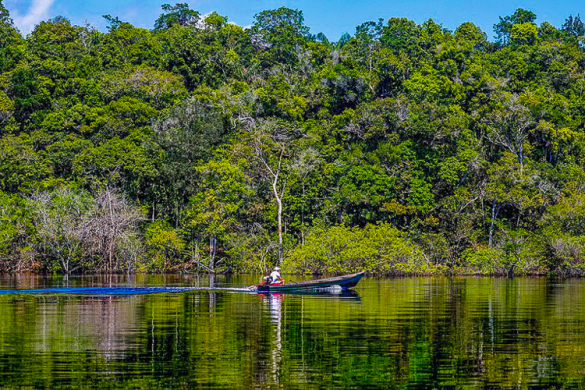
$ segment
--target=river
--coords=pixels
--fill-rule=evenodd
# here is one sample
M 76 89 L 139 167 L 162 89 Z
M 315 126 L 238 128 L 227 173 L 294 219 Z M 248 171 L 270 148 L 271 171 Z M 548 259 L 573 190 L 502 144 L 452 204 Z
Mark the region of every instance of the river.
M 585 385 L 585 279 L 558 280 L 543 278 L 462 278 L 364 278 L 352 294 L 330 295 L 261 295 L 248 293 L 184 291 L 132 295 L 26 294 L 0 294 L 0 387 L 73 388 L 216 388 L 226 389 L 276 388 L 289 389 L 352 388 L 515 387 L 573 387 Z M 47 278 L 23 275 L 5 275 L 0 278 L 0 289 L 33 289 L 52 287 L 119 287 L 244 286 L 254 283 L 259 277 L 242 276 L 234 277 L 161 276 L 57 277 Z

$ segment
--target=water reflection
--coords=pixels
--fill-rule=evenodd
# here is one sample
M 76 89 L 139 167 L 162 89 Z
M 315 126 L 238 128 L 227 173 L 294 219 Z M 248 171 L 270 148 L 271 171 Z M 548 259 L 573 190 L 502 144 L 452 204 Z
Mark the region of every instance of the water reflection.
M 282 320 L 283 314 L 282 309 L 283 301 L 286 295 L 278 294 L 267 294 L 263 296 L 263 301 L 268 307 L 272 324 L 273 324 L 274 328 L 273 346 L 271 355 L 272 377 L 274 384 L 280 385 L 279 377 L 282 355 Z
M 265 295 L 207 292 L 174 292 L 151 295 L 124 296 L 0 295 L 0 369 L 4 373 L 0 381 L 2 387 L 127 387 L 295 388 L 367 387 L 374 388 L 413 387 L 575 387 L 585 385 L 585 280 L 556 281 L 544 279 L 411 278 L 361 281 L 358 294 Z M 71 287 L 98 286 L 185 286 L 204 285 L 239 286 L 252 284 L 257 278 L 219 278 L 138 277 L 134 279 L 125 277 L 99 278 L 71 278 L 68 282 Z M 21 277 L 2 278 L 2 287 L 37 288 L 66 285 L 64 280 Z

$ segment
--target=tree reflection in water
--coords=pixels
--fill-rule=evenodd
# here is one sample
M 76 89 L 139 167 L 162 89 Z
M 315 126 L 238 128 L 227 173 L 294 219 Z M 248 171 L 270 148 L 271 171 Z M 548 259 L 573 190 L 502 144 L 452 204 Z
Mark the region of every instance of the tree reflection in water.
M 152 388 L 156 387 L 261 388 L 296 388 L 369 387 L 373 388 L 469 386 L 474 387 L 576 387 L 585 383 L 585 280 L 554 281 L 543 278 L 508 279 L 472 278 L 406 278 L 382 280 L 363 280 L 359 286 L 359 295 L 265 295 L 190 291 L 134 296 L 28 295 L 0 295 L 0 386 L 5 387 L 89 387 Z M 61 280 L 19 276 L 0 279 L 3 286 L 13 288 L 39 288 L 69 283 L 70 287 L 91 286 L 184 286 L 217 284 L 239 286 L 252 284 L 257 278 L 231 280 L 164 277 L 127 279 L 122 277 Z
M 279 384 L 280 366 L 282 358 L 282 331 L 283 309 L 282 311 L 283 301 L 285 296 L 281 294 L 267 294 L 263 295 L 264 301 L 269 307 L 270 317 L 275 329 L 274 343 L 274 347 L 272 351 L 272 375 L 275 384 Z

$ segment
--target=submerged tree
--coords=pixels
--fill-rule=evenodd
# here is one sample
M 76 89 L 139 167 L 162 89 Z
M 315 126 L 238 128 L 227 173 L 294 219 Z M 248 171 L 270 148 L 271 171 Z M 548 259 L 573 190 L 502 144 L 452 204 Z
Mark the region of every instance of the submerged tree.
M 139 209 L 130 204 L 126 197 L 115 190 L 107 188 L 98 193 L 95 197 L 92 205 L 84 219 L 81 231 L 86 249 L 87 254 L 96 256 L 98 263 L 98 268 L 112 272 L 126 268 L 129 272 L 134 268 L 138 255 L 137 250 L 138 224 L 143 220 L 143 215 Z
M 89 268 L 96 270 L 115 272 L 125 268 L 130 270 L 134 267 L 130 260 L 136 260 L 138 256 L 137 249 L 131 247 L 136 244 L 138 224 L 142 217 L 138 209 L 129 204 L 125 197 L 115 191 L 107 189 L 94 196 L 85 191 L 63 187 L 55 190 L 39 192 L 27 198 L 27 205 L 31 211 L 35 235 L 34 245 L 39 255 L 49 259 L 48 267 L 53 270 L 61 270 L 67 274 L 79 270 Z
M 27 206 L 31 209 L 33 225 L 35 229 L 35 240 L 34 245 L 40 255 L 49 258 L 49 268 L 54 271 L 61 270 L 66 274 L 76 271 L 84 265 L 83 259 L 84 255 L 82 250 L 84 235 L 82 227 L 86 216 L 91 207 L 92 198 L 87 193 L 74 191 L 68 188 L 63 188 L 50 192 L 42 192 L 32 195 L 27 201 Z

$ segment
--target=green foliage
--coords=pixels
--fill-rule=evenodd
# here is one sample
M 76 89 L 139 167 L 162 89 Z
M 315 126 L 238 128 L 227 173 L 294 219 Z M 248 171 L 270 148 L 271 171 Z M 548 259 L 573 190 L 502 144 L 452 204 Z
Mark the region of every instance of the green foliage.
M 480 48 L 487 45 L 487 35 L 478 27 L 474 24 L 470 22 L 465 22 L 456 29 L 454 35 L 456 39 L 466 42 L 470 44 L 476 48 Z
M 517 230 L 508 230 L 502 229 L 502 233 L 498 236 L 496 246 L 492 248 L 481 247 L 469 248 L 461 254 L 463 267 L 458 268 L 458 272 L 485 275 L 505 275 L 511 277 L 517 275 L 538 274 L 543 272 L 543 268 L 544 262 L 539 258 L 542 253 L 542 248 L 539 242 L 527 232 L 521 229 Z
M 380 40 L 386 46 L 395 51 L 407 51 L 415 49 L 419 46 L 420 31 L 420 27 L 418 26 L 412 21 L 405 18 L 393 18 L 388 21 L 387 25 L 382 28 Z
M 11 24 L 13 23 L 8 11 L 3 4 L 3 2 L 0 2 L 0 22 L 2 23 Z
M 500 44 L 508 44 L 515 25 L 526 24 L 532 24 L 536 18 L 536 14 L 530 11 L 520 8 L 515 11 L 513 15 L 504 17 L 505 18 L 500 17 L 500 22 L 494 25 L 494 30 L 496 33 L 496 38 Z
M 23 41 L 21 36 L 15 27 L 7 9 L 6 9 L 0 0 L 0 74 L 13 68 L 22 59 L 23 53 L 22 47 Z
M 224 83 L 228 84 L 233 79 L 241 79 L 246 72 L 252 70 L 248 61 L 252 48 L 250 36 L 241 27 L 229 24 L 221 16 L 211 14 L 203 21 L 202 28 L 198 29 L 187 27 L 176 26 L 157 36 L 164 45 L 163 65 L 166 70 L 182 75 L 185 81 L 185 86 L 190 90 L 203 86 L 209 86 L 218 87 Z
M 545 264 L 551 272 L 567 275 L 578 274 L 585 274 L 585 195 L 580 193 L 568 193 L 560 199 L 557 204 L 548 208 L 539 222 L 543 232 L 542 240 L 544 245 L 543 256 L 545 260 Z
M 578 14 L 574 17 L 571 15 L 567 18 L 562 26 L 562 30 L 569 35 L 576 37 L 580 37 L 585 35 L 585 25 Z
M 126 69 L 117 72 L 106 73 L 102 80 L 100 93 L 106 101 L 114 101 L 125 97 L 128 102 L 131 98 L 137 99 L 138 103 L 146 103 L 157 109 L 161 109 L 175 105 L 186 96 L 186 91 L 181 77 L 169 72 L 161 71 L 145 66 Z M 157 114 L 151 108 L 147 115 L 149 119 Z M 150 120 L 146 122 L 150 125 Z
M 12 260 L 2 262 L 3 266 L 1 267 L 4 272 L 13 270 L 12 266 L 18 270 L 29 268 L 32 265 L 24 264 L 20 259 L 22 252 L 28 250 L 30 243 L 27 239 L 33 229 L 29 213 L 21 197 L 0 192 L 0 257 L 5 260 Z
M 175 25 L 184 26 L 195 26 L 199 20 L 199 12 L 190 9 L 187 3 L 178 3 L 173 6 L 169 4 L 164 4 L 160 7 L 163 9 L 164 13 L 155 21 L 154 30 L 156 32 L 167 30 Z
M 253 44 L 259 49 L 260 59 L 268 61 L 270 65 L 280 62 L 286 64 L 295 64 L 297 59 L 296 57 L 297 50 L 302 50 L 307 36 L 309 32 L 309 28 L 304 25 L 304 19 L 302 11 L 282 7 L 275 10 L 263 11 L 256 15 L 255 20 L 250 32 Z
M 95 55 L 99 56 L 99 62 L 96 71 L 100 71 L 104 69 L 118 69 L 132 65 L 146 65 L 158 67 L 163 50 L 162 44 L 156 37 L 156 36 L 146 29 L 135 27 L 128 23 L 118 21 L 112 25 L 108 34 L 95 37 Z M 92 58 L 91 61 L 98 61 Z
M 283 7 L 258 13 L 252 28 L 241 28 L 215 12 L 203 17 L 185 3 L 165 5 L 151 32 L 108 15 L 108 33 L 58 17 L 40 23 L 23 39 L 0 1 L 0 211 L 0 260 L 8 259 L 5 269 L 132 271 L 255 271 L 267 269 L 289 253 L 290 272 L 343 272 L 362 268 L 383 273 L 465 272 L 508 275 L 544 272 L 582 274 L 584 233 L 581 211 L 585 191 L 584 28 L 580 16 L 570 16 L 560 28 L 544 22 L 537 27 L 535 14 L 520 8 L 494 25 L 498 43 L 489 42 L 485 33 L 470 21 L 451 32 L 431 19 L 419 24 L 404 18 L 365 22 L 335 43 L 322 34 L 310 34 L 301 11 Z M 59 224 L 90 235 L 48 234 L 41 228 L 46 221 L 53 232 Z M 39 210 L 51 218 L 41 222 Z M 138 224 L 146 214 L 149 224 Z
M 176 230 L 172 228 L 169 224 L 163 221 L 158 221 L 147 225 L 145 232 L 145 260 L 143 261 L 144 267 L 149 270 L 162 273 L 172 271 L 174 266 L 180 265 L 185 248 L 185 244 L 178 234 Z
M 42 110 L 48 106 L 50 93 L 49 90 L 51 82 L 49 80 L 38 77 L 32 69 L 28 68 L 18 68 L 12 75 L 9 87 L 9 96 L 14 100 L 14 115 L 16 120 L 22 123 L 26 123 L 37 110 Z
M 189 225 L 196 230 L 209 235 L 221 236 L 234 229 L 239 222 L 239 214 L 247 196 L 253 195 L 247 184 L 248 179 L 245 175 L 240 166 L 231 164 L 227 161 L 211 161 L 205 165 L 196 168 L 200 174 L 202 190 L 192 197 L 185 213 Z
M 32 140 L 26 136 L 6 136 L 0 139 L 0 190 L 8 192 L 27 192 L 41 185 L 41 181 L 47 178 L 51 175 L 52 171 L 50 162 L 44 157 L 43 153 L 39 153 L 34 150 Z
M 485 275 L 495 275 L 500 274 L 499 269 L 502 262 L 502 254 L 499 249 L 491 248 L 483 248 L 472 248 L 465 250 L 462 254 L 463 263 L 473 271 L 471 272 Z
M 510 36 L 510 43 L 514 45 L 529 45 L 533 44 L 537 41 L 538 35 L 538 29 L 536 25 L 532 23 L 513 24 Z
M 177 223 L 180 216 L 180 211 L 195 193 L 198 187 L 199 179 L 199 174 L 196 167 L 203 164 L 209 160 L 214 149 L 221 145 L 225 137 L 226 127 L 219 110 L 208 106 L 198 100 L 193 99 L 176 106 L 161 116 L 158 122 L 153 125 L 155 145 L 151 144 L 151 154 L 159 156 L 158 178 L 151 186 L 151 193 L 154 198 L 153 202 L 158 203 L 160 212 L 173 217 Z
M 112 138 L 98 146 L 87 148 L 75 156 L 72 166 L 73 172 L 80 182 L 88 187 L 94 187 L 101 185 L 115 185 L 123 187 L 127 192 L 136 194 L 145 190 L 142 184 L 158 174 L 153 163 L 142 146 L 143 134 L 133 134 L 124 139 Z
M 335 226 L 328 228 L 315 228 L 308 235 L 304 245 L 297 247 L 286 261 L 284 269 L 290 272 L 319 273 L 345 273 L 363 270 L 378 274 L 389 274 L 396 275 L 408 273 L 421 274 L 434 272 L 438 269 L 426 261 L 420 248 L 406 237 L 404 233 L 387 224 L 367 225 L 362 229 L 339 226 Z

